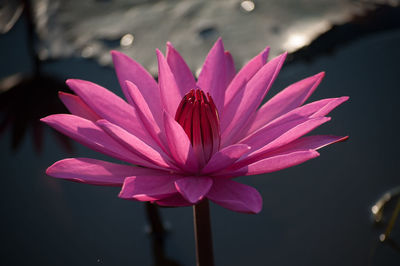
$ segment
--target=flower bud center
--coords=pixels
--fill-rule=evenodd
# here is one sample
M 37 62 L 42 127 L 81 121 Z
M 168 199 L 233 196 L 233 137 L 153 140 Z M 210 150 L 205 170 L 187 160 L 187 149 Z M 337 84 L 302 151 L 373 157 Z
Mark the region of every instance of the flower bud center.
M 176 112 L 175 119 L 183 128 L 190 140 L 201 166 L 203 166 L 208 162 L 212 155 L 219 150 L 220 142 L 220 127 L 218 111 L 210 95 L 207 92 L 207 96 L 201 89 L 193 89 L 184 96 L 179 105 Z

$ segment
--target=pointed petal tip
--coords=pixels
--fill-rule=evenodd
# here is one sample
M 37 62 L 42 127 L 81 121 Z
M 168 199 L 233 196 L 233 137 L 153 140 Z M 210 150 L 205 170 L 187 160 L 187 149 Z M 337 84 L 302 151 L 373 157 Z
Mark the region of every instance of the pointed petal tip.
M 111 50 L 110 53 L 112 57 L 113 61 L 119 56 L 129 57 L 127 55 L 122 52 L 121 52 L 117 50 Z
M 127 195 L 123 189 L 122 188 L 118 195 L 119 198 L 127 200 L 133 200 L 134 198 L 130 196 Z
M 133 61 L 133 59 L 124 53 L 120 51 L 116 50 L 111 50 L 110 52 L 110 56 L 111 55 L 114 67 L 116 68 L 120 65 L 117 64 L 125 61 L 128 60 L 128 62 L 131 61 Z
M 195 204 L 204 199 L 204 198 L 210 190 L 213 184 L 213 179 L 206 177 L 187 177 L 185 178 L 179 179 L 174 182 L 174 185 L 177 191 L 190 203 Z
M 85 80 L 77 79 L 67 79 L 65 82 L 70 89 L 73 90 L 77 86 L 79 86 L 79 83 L 86 83 L 84 84 L 93 83 Z
M 196 204 L 205 198 L 204 197 L 203 195 L 202 197 L 198 198 L 192 198 L 194 199 L 188 198 L 183 197 L 186 199 L 186 200 L 192 204 Z
M 64 159 L 64 160 L 58 161 L 54 163 L 46 169 L 45 173 L 47 174 L 45 175 L 55 178 L 61 178 L 59 177 L 61 176 L 57 175 L 57 171 L 58 165 L 62 164 L 62 161 L 66 160 L 68 159 Z M 80 180 L 76 178 L 76 179 L 71 178 L 70 180 L 73 181 L 78 181 Z
M 57 163 L 54 163 L 54 164 L 48 167 L 45 172 L 47 174 L 45 175 L 52 176 L 52 167 Z
M 75 158 L 65 158 L 65 159 L 58 161 L 54 162 L 52 165 L 47 168 L 45 172 L 46 174 L 47 175 L 55 178 L 59 178 L 60 177 L 56 175 L 57 171 L 59 165 L 61 165 L 66 161 L 73 159 L 77 159 Z
M 285 52 L 277 56 L 273 59 L 271 61 L 277 60 L 278 62 L 279 69 L 281 67 L 282 67 L 283 64 L 286 59 L 286 58 L 288 54 L 288 52 Z
M 310 96 L 315 90 L 319 85 L 325 76 L 326 73 L 323 71 L 321 72 L 320 72 L 311 77 L 312 80 L 314 84 L 312 89 L 310 90 L 309 95 Z
M 316 116 L 318 117 L 314 117 L 314 119 L 319 120 L 320 120 L 320 125 L 319 123 L 318 127 L 332 120 L 332 117 L 318 116 L 320 117 Z
M 310 120 L 315 121 L 317 120 L 322 122 L 321 123 L 319 126 L 331 120 L 333 118 L 331 117 L 324 116 L 320 115 L 322 116 L 316 116 L 311 118 Z
M 178 54 L 177 50 L 175 48 L 172 43 L 168 41 L 166 44 L 166 56 L 167 60 L 169 60 L 171 59 L 167 59 L 172 56 L 176 56 L 176 54 Z
M 133 88 L 137 88 L 137 86 L 131 81 L 127 80 L 123 81 L 125 82 L 125 85 L 132 88 L 133 86 Z
M 47 168 L 45 172 L 46 174 L 47 175 L 53 177 L 58 177 L 55 175 L 55 171 L 56 172 L 58 171 L 56 170 L 58 166 L 63 164 L 63 162 L 64 162 L 71 159 L 77 159 L 75 158 L 65 158 L 65 159 L 58 161 L 54 162 L 52 165 Z
M 284 61 L 286 58 L 288 54 L 287 50 L 286 52 L 285 52 L 278 56 L 278 59 L 279 57 L 281 61 Z
M 325 71 L 322 71 L 308 78 L 314 79 L 312 80 L 316 80 L 314 82 L 318 81 L 318 85 L 320 83 L 325 76 L 326 75 Z
M 156 54 L 158 62 L 159 65 L 160 63 L 160 61 L 163 60 L 164 62 L 165 58 L 164 55 L 157 47 L 156 50 Z
M 118 198 L 126 200 L 137 201 L 144 201 L 146 200 L 141 200 L 137 198 L 137 195 L 134 196 L 130 195 L 129 194 L 129 193 L 122 192 L 122 189 L 118 195 Z
M 117 68 L 119 65 L 119 63 L 125 61 L 127 59 L 131 60 L 131 58 L 122 52 L 115 50 L 111 50 L 110 52 L 110 56 L 111 55 L 114 67 Z
M 47 124 L 50 122 L 51 122 L 53 116 L 56 116 L 54 115 L 49 115 L 45 117 L 38 120 L 40 121 Z
M 348 96 L 343 96 L 339 98 L 343 101 L 341 102 L 344 102 L 350 99 L 350 97 Z
M 118 194 L 118 197 L 122 199 L 127 199 L 128 197 L 124 194 L 126 194 L 125 191 L 126 191 L 125 186 L 126 188 L 126 182 L 124 182 L 120 191 Z
M 256 206 L 251 206 L 253 207 L 249 208 L 249 210 L 248 214 L 257 214 L 261 212 L 263 205 L 261 201 L 261 204 Z
M 58 91 L 58 96 L 60 100 L 64 102 L 65 98 L 67 98 L 71 96 L 76 96 L 75 94 L 69 93 L 62 91 Z
M 350 99 L 350 97 L 348 96 L 344 96 L 336 98 L 336 104 L 335 108 L 342 104 Z
M 320 156 L 320 153 L 315 150 L 311 149 L 309 151 L 311 155 L 311 159 L 315 158 Z
M 68 79 L 64 82 L 69 86 L 71 86 L 71 83 L 72 85 L 75 81 L 75 79 Z
M 226 50 L 224 49 L 224 45 L 223 41 L 221 37 L 218 37 L 218 38 L 215 43 L 213 47 L 213 48 L 218 46 L 218 48 L 222 49 L 222 51 Z
M 262 52 L 262 61 L 264 65 L 267 61 L 270 49 L 269 45 L 268 47 L 267 45 Z
M 183 190 L 181 188 L 178 184 L 176 180 L 174 184 L 176 189 L 179 193 L 180 193 L 182 197 L 192 204 L 196 204 L 204 198 L 204 195 L 203 195 L 199 197 L 194 197 L 191 195 L 187 193 Z
M 132 179 L 132 177 L 126 177 L 122 185 L 120 192 L 118 193 L 118 197 L 122 199 L 133 199 L 130 193 L 127 192 L 128 181 Z
M 346 142 L 349 138 L 348 134 L 347 136 L 345 136 L 341 137 L 335 141 L 331 143 L 328 144 L 330 145 L 336 143 L 342 142 Z
M 267 63 L 268 64 L 272 64 L 272 65 L 276 64 L 276 68 L 278 71 L 279 72 L 288 54 L 288 52 L 285 52 L 277 56 Z

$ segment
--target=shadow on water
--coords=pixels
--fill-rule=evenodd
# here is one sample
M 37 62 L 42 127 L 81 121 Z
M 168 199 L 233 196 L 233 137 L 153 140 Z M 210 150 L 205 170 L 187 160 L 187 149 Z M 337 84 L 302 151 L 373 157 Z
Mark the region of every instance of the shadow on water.
M 149 231 L 151 239 L 151 243 L 153 254 L 154 262 L 153 266 L 177 266 L 182 265 L 167 256 L 165 250 L 165 242 L 168 232 L 165 227 L 162 221 L 160 211 L 159 213 L 159 208 L 157 205 L 146 202 L 145 206 L 147 218 L 150 224 L 150 229 Z
M 38 120 L 41 118 L 56 113 L 66 113 L 67 111 L 58 98 L 58 91 L 69 91 L 65 83 L 53 77 L 46 75 L 38 74 L 30 76 L 24 76 L 21 74 L 17 74 L 0 81 L 0 111 L 2 112 L 3 118 L 0 124 L 0 134 L 8 128 L 12 131 L 12 140 L 11 147 L 16 150 L 23 140 L 24 137 L 29 128 L 33 128 L 32 133 L 34 146 L 37 152 L 42 150 L 44 124 Z M 70 139 L 56 131 L 52 131 L 67 152 L 72 152 L 72 143 Z
M 23 14 L 26 16 L 27 39 L 29 42 L 28 48 L 33 68 L 32 74 L 28 74 L 18 73 L 0 80 L 0 110 L 3 115 L 3 119 L 0 123 L 0 134 L 10 126 L 12 131 L 12 141 L 11 145 L 13 149 L 17 149 L 29 128 L 33 128 L 33 141 L 36 151 L 39 153 L 42 147 L 44 124 L 38 120 L 48 115 L 58 113 L 66 113 L 67 109 L 62 104 L 58 97 L 58 91 L 70 91 L 63 81 L 42 72 L 42 65 L 45 63 L 39 59 L 35 49 L 36 39 L 34 22 L 31 12 L 29 1 L 23 1 L 25 6 Z M 57 132 L 53 131 L 55 135 L 67 152 L 72 152 L 72 147 L 71 140 L 67 137 Z M 20 4 L 15 7 L 14 14 L 10 20 L 3 23 L 11 28 L 14 22 L 12 18 L 16 16 L 18 17 L 23 5 L 18 1 L 14 3 Z

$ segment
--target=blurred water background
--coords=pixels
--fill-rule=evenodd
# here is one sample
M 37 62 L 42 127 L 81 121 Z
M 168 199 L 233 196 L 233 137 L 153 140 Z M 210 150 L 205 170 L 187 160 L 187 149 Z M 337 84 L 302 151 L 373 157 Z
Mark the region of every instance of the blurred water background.
M 218 36 L 222 36 L 226 48 L 232 52 L 238 69 L 267 45 L 271 46 L 273 56 L 287 49 L 290 55 L 267 99 L 291 83 L 324 70 L 327 75 L 310 100 L 348 95 L 351 99 L 332 113 L 333 120 L 314 132 L 324 134 L 350 135 L 350 140 L 321 150 L 321 156 L 302 165 L 271 174 L 240 178 L 240 182 L 255 186 L 264 197 L 263 211 L 257 215 L 238 214 L 212 204 L 211 209 L 216 265 L 400 265 L 400 219 L 395 223 L 390 241 L 380 242 L 379 237 L 385 230 L 395 204 L 394 199 L 385 206 L 382 222 L 375 224 L 370 209 L 384 193 L 399 186 L 399 129 L 400 67 L 400 12 L 399 1 L 338 0 L 210 1 L 101 0 L 81 1 L 40 0 L 30 1 L 4 1 L 0 3 L 0 133 L 2 189 L 0 195 L 1 265 L 194 265 L 195 256 L 191 208 L 164 208 L 160 210 L 167 233 L 163 245 L 157 245 L 157 238 L 151 236 L 144 203 L 123 201 L 117 197 L 118 188 L 98 187 L 52 179 L 45 175 L 45 169 L 55 161 L 68 157 L 85 157 L 109 159 L 61 136 L 36 121 L 47 114 L 65 112 L 57 98 L 57 90 L 68 90 L 63 84 L 66 78 L 86 79 L 104 86 L 122 96 L 108 53 L 112 49 L 118 49 L 130 55 L 156 75 L 155 48 L 163 48 L 166 41 L 171 41 L 187 60 L 193 72 L 197 73 L 207 52 Z

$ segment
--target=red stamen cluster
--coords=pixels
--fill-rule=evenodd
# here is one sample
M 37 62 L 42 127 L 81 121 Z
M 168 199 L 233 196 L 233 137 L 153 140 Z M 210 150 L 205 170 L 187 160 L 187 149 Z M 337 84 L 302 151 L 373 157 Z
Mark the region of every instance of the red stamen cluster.
M 213 154 L 219 150 L 220 142 L 220 126 L 218 112 L 216 107 L 210 95 L 207 92 L 207 96 L 201 89 L 192 90 L 184 96 L 177 109 L 175 119 L 182 127 L 188 136 L 201 165 L 204 166 L 209 160 Z

